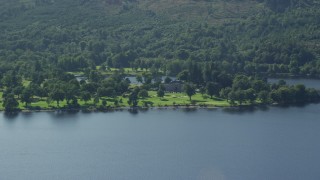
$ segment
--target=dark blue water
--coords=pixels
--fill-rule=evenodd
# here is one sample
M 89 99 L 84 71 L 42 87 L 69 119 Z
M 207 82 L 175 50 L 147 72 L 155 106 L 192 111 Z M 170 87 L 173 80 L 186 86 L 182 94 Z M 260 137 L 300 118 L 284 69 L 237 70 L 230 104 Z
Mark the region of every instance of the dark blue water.
M 62 113 L 21 113 L 16 116 L 7 116 L 0 113 L 0 179 L 7 180 L 34 180 L 38 179 L 59 180 L 117 179 L 124 180 L 203 180 L 210 179 L 237 180 L 299 180 L 303 179 L 320 180 L 320 120 L 319 115 L 320 105 L 309 105 L 304 107 L 290 107 L 286 108 L 272 107 L 267 109 L 249 110 L 198 110 L 189 112 L 182 110 L 151 110 L 132 115 L 128 111 L 109 113 L 78 113 L 74 114 Z

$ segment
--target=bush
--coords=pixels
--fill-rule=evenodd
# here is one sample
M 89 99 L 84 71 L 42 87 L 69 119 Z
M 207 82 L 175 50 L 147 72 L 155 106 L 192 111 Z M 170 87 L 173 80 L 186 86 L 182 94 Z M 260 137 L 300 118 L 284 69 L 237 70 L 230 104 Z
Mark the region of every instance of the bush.
M 143 98 L 147 98 L 149 95 L 147 90 L 143 89 L 141 91 L 140 89 L 139 96 L 139 97 Z

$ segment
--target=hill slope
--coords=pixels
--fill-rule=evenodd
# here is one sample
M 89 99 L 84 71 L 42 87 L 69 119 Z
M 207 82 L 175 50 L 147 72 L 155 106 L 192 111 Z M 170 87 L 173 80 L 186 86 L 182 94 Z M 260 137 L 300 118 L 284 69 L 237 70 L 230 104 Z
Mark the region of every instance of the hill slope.
M 232 0 L 227 1 L 221 0 L 102 0 L 4 0 L 0 2 L 0 62 L 3 66 L 1 71 L 5 72 L 8 65 L 26 64 L 19 67 L 21 72 L 28 71 L 28 62 L 42 61 L 44 67 L 50 64 L 69 71 L 73 71 L 90 66 L 105 64 L 114 67 L 143 66 L 140 64 L 146 64 L 150 67 L 157 62 L 172 75 L 179 73 L 183 67 L 182 62 L 189 60 L 199 62 L 212 61 L 229 72 L 242 72 L 250 74 L 257 73 L 268 74 L 289 73 L 297 75 L 307 75 L 318 76 L 320 72 L 320 52 L 319 48 L 320 28 L 320 18 L 319 2 L 311 0 L 286 0 L 282 1 L 262 0 L 244 0 L 240 1 Z M 176 61 L 181 67 L 173 68 Z

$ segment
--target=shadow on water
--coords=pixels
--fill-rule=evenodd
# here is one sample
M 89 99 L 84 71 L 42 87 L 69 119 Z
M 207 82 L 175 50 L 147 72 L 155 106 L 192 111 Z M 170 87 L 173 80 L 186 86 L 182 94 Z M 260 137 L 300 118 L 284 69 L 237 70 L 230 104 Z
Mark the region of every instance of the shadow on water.
M 70 110 L 66 111 L 62 111 L 48 112 L 49 115 L 50 113 L 50 115 L 58 118 L 67 117 L 73 116 L 78 114 L 80 111 L 78 110 Z
M 81 112 L 81 114 L 78 112 L 80 111 L 58 111 L 54 112 L 50 112 L 46 113 L 48 114 L 50 118 L 49 118 L 53 124 L 58 125 L 64 127 L 73 127 L 78 122 L 79 118 L 80 115 L 83 115 Z
M 8 122 L 12 122 L 16 120 L 19 115 L 19 112 L 4 112 L 3 115 L 4 115 L 4 119 L 8 121 Z
M 133 115 L 137 115 L 139 112 L 140 111 L 136 108 L 130 108 L 128 111 L 129 113 Z
M 149 108 L 140 108 L 139 111 L 139 113 L 145 113 L 149 111 Z
M 320 104 L 319 102 L 316 102 L 312 103 L 300 103 L 286 104 L 282 104 L 274 105 L 274 107 L 283 108 L 285 109 L 294 107 L 297 108 L 304 108 L 313 104 L 318 105 L 316 104 Z
M 205 108 L 204 110 L 208 111 L 209 112 L 216 112 L 224 108 Z
M 131 114 L 136 115 L 140 113 L 145 113 L 149 111 L 149 108 L 131 108 L 127 110 L 129 111 L 128 112 Z
M 230 114 L 242 114 L 253 113 L 259 111 L 268 111 L 270 108 L 267 106 L 262 105 L 260 106 L 245 106 L 235 107 L 225 108 L 224 107 L 223 112 Z
M 77 117 L 79 113 L 79 111 L 56 111 L 54 112 L 47 112 L 51 118 L 55 121 L 62 121 L 69 120 L 67 121 L 71 120 L 74 121 L 78 119 Z
M 197 108 L 183 108 L 182 111 L 187 113 L 196 112 L 197 110 Z
M 20 114 L 23 120 L 32 120 L 33 118 L 35 113 L 33 112 L 20 112 Z

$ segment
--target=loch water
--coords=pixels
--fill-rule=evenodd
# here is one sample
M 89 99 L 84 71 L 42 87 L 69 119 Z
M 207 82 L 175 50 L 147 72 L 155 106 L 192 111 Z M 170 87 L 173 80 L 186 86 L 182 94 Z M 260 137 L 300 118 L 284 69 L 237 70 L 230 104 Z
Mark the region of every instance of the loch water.
M 9 180 L 33 180 L 37 179 L 56 180 L 86 180 L 90 179 L 101 180 L 201 180 L 270 180 L 299 180 L 303 179 L 314 180 L 320 179 L 320 118 L 319 114 L 320 104 L 311 104 L 304 106 L 276 107 L 268 107 L 245 109 L 207 109 L 187 110 L 181 109 L 151 110 L 135 113 L 124 111 L 101 113 L 87 113 L 45 112 L 21 113 L 14 115 L 0 113 L 0 179 Z

